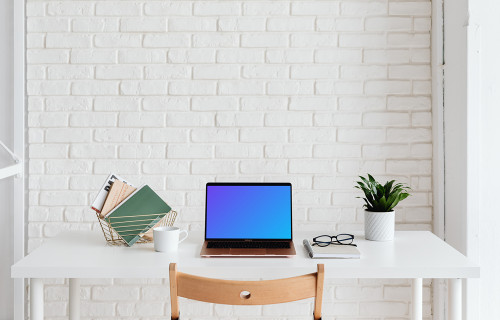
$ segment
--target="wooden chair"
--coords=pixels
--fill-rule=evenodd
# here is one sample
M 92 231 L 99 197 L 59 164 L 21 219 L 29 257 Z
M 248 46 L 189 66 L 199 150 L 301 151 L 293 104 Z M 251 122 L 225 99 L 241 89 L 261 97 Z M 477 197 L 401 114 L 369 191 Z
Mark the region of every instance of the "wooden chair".
M 177 271 L 176 263 L 171 263 L 169 268 L 171 306 L 171 319 L 175 320 L 179 319 L 179 313 L 178 296 L 194 300 L 211 303 L 233 305 L 258 305 L 275 304 L 300 300 L 308 298 L 315 297 L 315 304 L 313 316 L 315 320 L 321 319 L 321 313 L 323 289 L 324 277 L 324 264 L 317 264 L 317 272 L 290 278 L 273 280 L 255 281 L 243 281 L 223 280 L 201 277 L 183 273 Z

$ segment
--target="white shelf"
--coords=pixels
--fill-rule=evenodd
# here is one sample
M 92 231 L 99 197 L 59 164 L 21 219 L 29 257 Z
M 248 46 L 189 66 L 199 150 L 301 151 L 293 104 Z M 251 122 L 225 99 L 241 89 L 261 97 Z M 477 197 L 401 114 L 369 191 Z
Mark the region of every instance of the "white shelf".
M 23 164 L 24 163 L 20 162 L 19 163 L 3 168 L 0 169 L 0 180 L 9 177 L 14 176 L 20 174 L 22 174 L 23 170 Z

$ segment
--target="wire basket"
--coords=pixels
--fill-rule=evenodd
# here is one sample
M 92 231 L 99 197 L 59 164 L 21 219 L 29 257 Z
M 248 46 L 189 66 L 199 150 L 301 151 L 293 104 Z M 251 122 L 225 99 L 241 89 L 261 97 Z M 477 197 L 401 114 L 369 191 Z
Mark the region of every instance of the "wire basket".
M 120 230 L 121 226 L 120 225 L 124 221 L 114 221 L 110 219 L 101 219 L 98 213 L 96 213 L 99 222 L 105 238 L 106 242 L 111 245 L 127 245 L 126 241 L 125 241 L 115 229 L 115 228 Z M 139 233 L 140 239 L 135 243 L 149 243 L 153 241 L 153 230 L 155 227 L 166 226 L 172 226 L 174 223 L 177 216 L 177 212 L 172 210 L 167 213 L 152 227 L 148 231 L 144 233 Z M 121 230 L 123 236 L 124 234 L 124 230 Z M 135 219 L 139 216 L 134 216 Z

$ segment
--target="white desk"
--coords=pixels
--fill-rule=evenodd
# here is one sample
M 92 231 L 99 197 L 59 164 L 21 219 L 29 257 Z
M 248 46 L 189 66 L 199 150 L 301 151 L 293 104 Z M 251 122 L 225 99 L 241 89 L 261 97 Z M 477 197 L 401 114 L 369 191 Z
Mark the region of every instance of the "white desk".
M 449 282 L 449 320 L 461 320 L 461 278 L 479 278 L 479 267 L 473 264 L 464 256 L 430 232 L 422 231 L 397 231 L 393 242 L 378 242 L 366 241 L 361 234 L 356 235 L 355 241 L 361 253 L 361 259 L 309 259 L 302 245 L 303 238 L 310 238 L 322 232 L 294 234 L 297 256 L 293 258 L 200 258 L 199 254 L 203 240 L 203 233 L 191 233 L 186 241 L 180 244 L 179 253 L 175 255 L 154 252 L 152 244 L 138 244 L 131 247 L 118 247 L 106 245 L 103 235 L 97 232 L 78 232 L 66 233 L 48 241 L 40 247 L 11 267 L 12 278 L 31 278 L 31 288 L 30 292 L 32 320 L 43 319 L 43 278 L 69 278 L 70 292 L 69 298 L 70 320 L 79 319 L 79 278 L 168 278 L 169 262 L 177 262 L 180 271 L 197 275 L 218 278 L 263 278 L 267 279 L 280 278 L 315 272 L 317 263 L 325 263 L 325 278 L 411 278 L 413 286 L 412 318 L 422 320 L 422 278 L 447 278 Z

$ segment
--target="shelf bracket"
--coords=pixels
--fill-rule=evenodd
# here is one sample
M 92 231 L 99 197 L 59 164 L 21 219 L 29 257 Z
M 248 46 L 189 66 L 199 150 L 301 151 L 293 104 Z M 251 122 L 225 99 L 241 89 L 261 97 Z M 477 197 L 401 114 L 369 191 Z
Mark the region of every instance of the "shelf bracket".
M 14 176 L 21 177 L 21 176 L 23 172 L 23 163 L 15 153 L 13 153 L 0 139 L 0 146 L 7 151 L 12 158 L 15 163 L 16 164 L 12 165 L 2 168 L 0 168 L 0 180 L 9 177 Z

